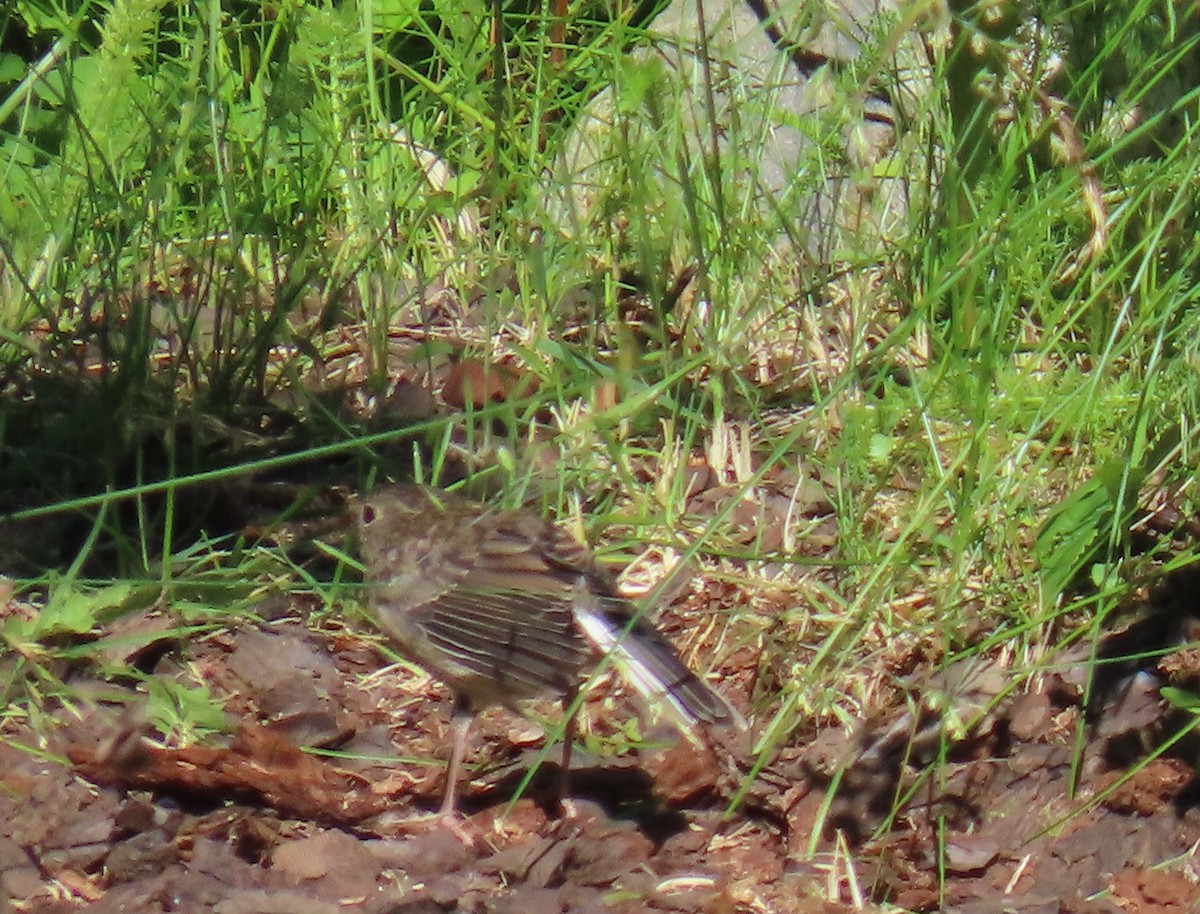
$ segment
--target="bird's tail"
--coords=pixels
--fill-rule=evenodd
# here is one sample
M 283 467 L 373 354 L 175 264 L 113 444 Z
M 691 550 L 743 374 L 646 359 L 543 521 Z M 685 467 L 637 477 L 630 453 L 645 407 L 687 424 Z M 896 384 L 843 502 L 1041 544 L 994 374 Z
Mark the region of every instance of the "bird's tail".
M 632 607 L 623 600 L 602 599 L 599 604 L 576 601 L 576 619 L 586 638 L 602 653 L 610 658 L 623 676 L 651 706 L 666 710 L 689 738 L 697 724 L 703 724 L 746 729 L 746 720 L 733 706 L 686 666 L 668 640 L 646 620 L 631 612 Z

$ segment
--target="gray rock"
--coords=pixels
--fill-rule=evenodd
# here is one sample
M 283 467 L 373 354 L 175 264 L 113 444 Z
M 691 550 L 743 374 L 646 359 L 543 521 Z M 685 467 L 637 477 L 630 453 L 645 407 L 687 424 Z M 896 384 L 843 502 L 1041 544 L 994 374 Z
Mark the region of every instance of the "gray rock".
M 555 181 L 567 187 L 563 217 L 573 226 L 641 205 L 665 224 L 683 224 L 681 186 L 705 187 L 704 198 L 715 197 L 714 179 L 728 211 L 744 218 L 759 215 L 820 262 L 829 262 L 848 244 L 860 251 L 903 228 L 908 178 L 917 170 L 897 163 L 893 78 L 881 71 L 895 62 L 872 62 L 889 40 L 897 18 L 890 2 L 881 7 L 870 0 L 835 0 L 758 14 L 742 0 L 676 0 L 652 23 L 653 47 L 635 50 L 613 87 L 598 95 L 580 117 Z M 899 49 L 891 57 L 917 59 L 905 41 L 893 42 Z

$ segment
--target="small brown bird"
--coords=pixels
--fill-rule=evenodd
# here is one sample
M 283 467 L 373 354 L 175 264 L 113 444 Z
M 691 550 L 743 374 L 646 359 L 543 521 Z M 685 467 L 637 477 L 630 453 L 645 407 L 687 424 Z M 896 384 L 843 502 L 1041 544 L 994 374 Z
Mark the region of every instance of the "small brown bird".
M 574 698 L 581 673 L 596 654 L 611 654 L 618 668 L 644 698 L 665 708 L 687 736 L 699 724 L 746 727 L 740 713 L 686 667 L 669 642 L 618 593 L 611 577 L 568 534 L 538 514 L 525 509 L 497 510 L 440 490 L 408 485 L 383 488 L 364 500 L 359 507 L 360 540 L 371 606 L 382 628 L 409 657 L 442 678 L 454 691 L 454 740 L 442 813 L 452 812 L 472 713 L 479 708 L 547 694 L 561 696 L 567 708 Z M 569 719 L 561 773 L 565 780 L 573 735 Z

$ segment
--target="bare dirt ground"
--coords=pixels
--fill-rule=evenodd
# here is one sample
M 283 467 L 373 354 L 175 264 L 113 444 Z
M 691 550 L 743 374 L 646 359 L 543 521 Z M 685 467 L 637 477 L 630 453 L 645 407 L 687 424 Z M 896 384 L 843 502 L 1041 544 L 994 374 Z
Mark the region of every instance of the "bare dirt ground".
M 471 757 L 474 773 L 457 823 L 435 818 L 449 742 L 449 696 L 438 683 L 406 667 L 389 668 L 374 641 L 336 624 L 315 625 L 301 603 L 261 608 L 266 620 L 195 638 L 153 636 L 167 627 L 159 610 L 123 622 L 112 649 L 154 677 L 204 681 L 237 734 L 175 749 L 145 740 L 137 713 L 103 710 L 133 703 L 135 692 L 74 669 L 69 678 L 81 700 L 58 711 L 53 744 L 43 747 L 26 723 L 6 725 L 0 756 L 0 911 L 179 912 L 323 914 L 337 912 L 836 912 L 892 906 L 921 912 L 1180 912 L 1200 909 L 1200 814 L 1192 801 L 1192 768 L 1170 754 L 1139 765 L 1167 729 L 1153 674 L 1122 667 L 1099 722 L 1079 730 L 1082 666 L 1066 661 L 1014 690 L 1003 664 L 984 658 L 922 679 L 894 709 L 850 735 L 838 730 L 793 735 L 756 775 L 749 741 L 716 740 L 710 753 L 670 742 L 617 756 L 588 753 L 638 714 L 607 679 L 592 689 L 584 711 L 591 735 L 572 766 L 569 803 L 560 818 L 540 807 L 556 769 L 547 761 L 516 803 L 509 801 L 544 753 L 544 729 L 505 710 L 489 711 L 475 727 Z M 752 657 L 734 655 L 720 672 L 723 691 L 745 708 Z M 691 598 L 667 610 L 664 627 L 684 646 L 695 627 Z M 337 758 L 300 752 L 295 745 L 336 747 Z M 953 697 L 954 710 L 935 714 L 934 693 Z

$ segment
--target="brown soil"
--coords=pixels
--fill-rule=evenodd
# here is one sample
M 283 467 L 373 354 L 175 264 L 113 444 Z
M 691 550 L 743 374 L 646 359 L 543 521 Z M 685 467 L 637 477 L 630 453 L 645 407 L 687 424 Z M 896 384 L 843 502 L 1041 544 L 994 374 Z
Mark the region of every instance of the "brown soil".
M 850 737 L 833 730 L 795 739 L 752 778 L 751 745 L 715 735 L 710 751 L 665 741 L 614 757 L 577 752 L 561 816 L 543 807 L 557 778 L 542 728 L 501 709 L 484 715 L 473 732 L 473 779 L 455 820 L 428 815 L 441 794 L 450 699 L 439 684 L 404 666 L 385 671 L 376 643 L 339 628 L 317 631 L 295 604 L 270 621 L 191 640 L 175 639 L 155 610 L 121 624 L 124 659 L 161 677 L 203 680 L 237 723 L 237 736 L 174 749 L 149 740 L 138 714 L 105 711 L 136 693 L 74 675 L 75 702 L 57 713 L 56 743 L 44 747 L 26 724 L 8 724 L 0 753 L 0 911 L 314 912 L 567 912 L 608 911 L 833 912 L 887 903 L 917 912 L 1160 912 L 1198 910 L 1200 815 L 1187 802 L 1193 771 L 1169 755 L 1141 764 L 1165 717 L 1155 681 L 1145 672 L 1123 676 L 1103 714 L 1077 746 L 1082 663 L 1065 662 L 1013 694 L 1004 668 L 983 658 L 913 682 L 910 694 L 948 698 L 954 715 L 933 712 L 934 701 L 911 701 Z M 592 690 L 585 708 L 591 746 L 600 745 L 636 714 L 606 680 Z M 337 747 L 337 759 L 299 752 L 296 745 Z M 514 803 L 527 771 L 538 772 Z

